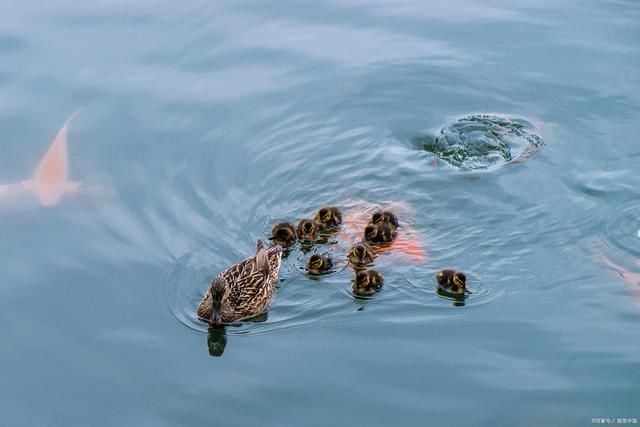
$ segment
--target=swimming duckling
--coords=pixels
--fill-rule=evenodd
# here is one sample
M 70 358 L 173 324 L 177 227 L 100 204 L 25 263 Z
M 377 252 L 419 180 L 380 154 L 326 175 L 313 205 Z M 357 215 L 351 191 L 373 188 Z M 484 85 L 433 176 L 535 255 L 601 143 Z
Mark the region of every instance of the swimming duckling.
M 391 225 L 384 223 L 379 224 L 370 224 L 366 226 L 364 234 L 364 238 L 366 242 L 373 243 L 387 243 L 392 241 L 396 236 L 396 232 Z
M 306 269 L 309 274 L 315 275 L 319 275 L 324 274 L 330 271 L 333 265 L 333 260 L 329 254 L 313 254 L 309 259 L 306 264 Z
M 369 224 L 383 224 L 381 223 L 389 224 L 394 230 L 397 229 L 399 224 L 397 216 L 391 211 L 378 211 L 373 214 Z
M 292 245 L 296 240 L 296 231 L 292 224 L 287 222 L 283 222 L 275 225 L 272 229 L 272 236 L 268 238 L 275 243 L 284 247 Z
M 340 209 L 337 207 L 321 207 L 314 218 L 317 222 L 321 223 L 324 227 L 333 227 L 342 224 L 342 215 Z
M 444 269 L 436 274 L 436 279 L 438 284 L 438 288 L 445 291 L 452 293 L 463 294 L 467 292 L 466 283 L 466 276 L 461 272 L 454 270 L 448 269 Z
M 269 248 L 265 248 L 262 240 L 258 239 L 256 245 L 256 254 L 226 269 L 213 279 L 203 297 L 197 309 L 197 314 L 199 318 L 213 325 L 218 325 L 252 317 L 262 312 L 267 306 L 271 300 L 278 280 L 278 275 L 282 257 L 282 247 L 278 245 Z
M 375 270 L 362 270 L 357 272 L 355 277 L 352 282 L 352 290 L 355 295 L 362 296 L 371 295 L 380 290 L 383 284 L 383 277 L 381 273 Z
M 359 267 L 361 268 L 374 262 L 375 255 L 367 243 L 356 243 L 351 249 L 347 256 L 350 263 L 355 267 Z
M 313 220 L 306 219 L 302 219 L 299 223 L 297 227 L 297 236 L 299 240 L 315 241 L 317 237 L 318 229 L 318 224 Z

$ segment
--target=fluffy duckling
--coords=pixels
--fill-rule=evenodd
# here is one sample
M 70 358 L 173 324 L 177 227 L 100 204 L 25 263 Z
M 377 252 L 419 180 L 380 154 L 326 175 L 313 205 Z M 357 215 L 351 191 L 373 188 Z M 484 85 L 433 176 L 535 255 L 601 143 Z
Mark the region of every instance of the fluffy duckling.
M 461 272 L 454 270 L 449 269 L 445 269 L 437 273 L 436 278 L 438 284 L 438 288 L 447 292 L 459 294 L 464 294 L 468 291 L 466 287 L 466 276 Z
M 397 229 L 399 224 L 397 216 L 393 212 L 389 211 L 378 211 L 373 214 L 369 224 L 383 224 L 381 223 L 389 224 L 394 230 Z
M 378 224 L 370 224 L 366 226 L 364 234 L 364 238 L 366 242 L 371 243 L 387 243 L 392 241 L 396 236 L 396 232 L 393 227 L 389 224 L 383 223 Z
M 292 224 L 287 222 L 283 222 L 275 225 L 272 229 L 272 236 L 268 238 L 275 243 L 283 247 L 287 247 L 295 243 L 296 239 L 296 231 Z
M 364 243 L 356 243 L 351 249 L 348 254 L 348 259 L 351 264 L 355 267 L 359 267 L 361 268 L 373 263 L 375 257 L 374 253 L 368 244 Z
M 316 221 L 307 219 L 303 219 L 298 223 L 297 230 L 297 236 L 299 240 L 315 241 L 317 237 L 318 229 L 318 225 Z
M 306 269 L 309 274 L 315 275 L 319 275 L 324 274 L 330 271 L 333 265 L 333 260 L 329 254 L 313 254 L 309 259 L 306 264 Z
M 371 295 L 380 290 L 383 284 L 383 277 L 381 273 L 375 270 L 362 270 L 357 272 L 355 277 L 352 282 L 352 290 L 355 295 L 362 296 Z
M 314 219 L 325 227 L 333 227 L 342 224 L 342 213 L 338 207 L 326 207 L 321 207 L 315 216 Z

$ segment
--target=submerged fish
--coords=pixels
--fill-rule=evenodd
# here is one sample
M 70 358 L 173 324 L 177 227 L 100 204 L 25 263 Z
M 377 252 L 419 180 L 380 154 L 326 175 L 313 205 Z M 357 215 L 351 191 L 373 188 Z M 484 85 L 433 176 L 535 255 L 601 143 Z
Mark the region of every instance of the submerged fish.
M 633 272 L 620 265 L 615 263 L 608 258 L 603 254 L 599 255 L 599 259 L 611 268 L 617 277 L 621 278 L 624 281 L 630 285 L 636 286 L 640 286 L 640 272 Z M 640 267 L 640 259 L 635 259 L 632 261 Z
M 376 254 L 394 253 L 405 255 L 406 260 L 413 263 L 424 263 L 428 261 L 428 256 L 422 244 L 417 238 L 415 230 L 407 225 L 406 218 L 411 215 L 411 210 L 408 205 L 401 203 L 393 203 L 384 209 L 396 212 L 400 218 L 400 224 L 397 237 L 390 243 L 377 244 L 372 246 Z M 347 247 L 355 242 L 362 240 L 365 228 L 369 222 L 373 213 L 381 208 L 380 207 L 366 202 L 355 202 L 347 211 L 344 217 L 341 232 L 338 237 L 339 242 Z
M 25 193 L 33 194 L 42 206 L 55 206 L 64 194 L 76 192 L 80 187 L 82 183 L 69 180 L 69 171 L 67 147 L 67 130 L 69 122 L 76 113 L 73 113 L 58 132 L 48 150 L 44 156 L 40 161 L 32 177 L 29 179 L 16 183 L 0 185 L 0 202 L 9 198 L 9 197 Z

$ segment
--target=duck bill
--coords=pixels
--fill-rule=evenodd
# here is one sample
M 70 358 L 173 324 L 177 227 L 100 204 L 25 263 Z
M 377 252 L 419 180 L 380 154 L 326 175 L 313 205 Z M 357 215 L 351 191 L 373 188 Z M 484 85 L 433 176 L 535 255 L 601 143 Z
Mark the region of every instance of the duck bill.
M 219 306 L 214 305 L 212 309 L 211 315 L 210 318 L 210 323 L 213 325 L 220 325 L 221 323 L 221 307 Z

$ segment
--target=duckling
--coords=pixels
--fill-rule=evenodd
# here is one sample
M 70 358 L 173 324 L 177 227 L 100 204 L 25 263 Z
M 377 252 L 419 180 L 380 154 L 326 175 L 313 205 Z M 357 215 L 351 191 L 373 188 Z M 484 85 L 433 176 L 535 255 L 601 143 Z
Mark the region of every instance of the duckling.
M 364 238 L 366 242 L 371 243 L 387 243 L 392 241 L 396 236 L 396 232 L 391 225 L 384 223 L 379 224 L 370 224 L 366 226 L 364 234 Z
M 313 254 L 309 259 L 306 264 L 306 269 L 309 274 L 316 275 L 320 275 L 329 272 L 333 265 L 332 257 L 328 254 Z
M 283 222 L 275 225 L 272 229 L 272 236 L 268 239 L 283 247 L 287 247 L 295 243 L 296 239 L 296 231 L 292 224 L 287 222 Z
M 313 220 L 306 219 L 302 219 L 299 223 L 297 227 L 297 236 L 299 240 L 303 240 L 314 241 L 316 240 L 319 226 L 317 222 Z
M 197 309 L 197 317 L 214 325 L 218 325 L 252 317 L 262 312 L 271 300 L 276 286 L 283 250 L 279 245 L 266 249 L 262 241 L 258 239 L 256 245 L 256 254 L 226 269 L 213 279 L 203 297 Z
M 356 243 L 351 249 L 347 256 L 350 263 L 355 267 L 363 267 L 370 264 L 374 262 L 375 255 L 369 245 L 365 243 Z
M 338 207 L 321 207 L 315 216 L 314 219 L 325 227 L 333 227 L 342 224 L 342 213 Z
M 436 279 L 438 284 L 438 288 L 445 291 L 452 293 L 464 294 L 468 291 L 466 287 L 466 276 L 461 272 L 454 270 L 448 269 L 444 269 L 436 274 Z
M 389 224 L 395 231 L 399 225 L 397 216 L 393 212 L 389 211 L 378 211 L 373 214 L 369 224 L 383 224 L 381 223 Z
M 371 295 L 380 290 L 383 284 L 383 277 L 381 273 L 375 270 L 361 270 L 356 272 L 356 275 L 352 282 L 352 290 L 355 295 L 363 296 Z

